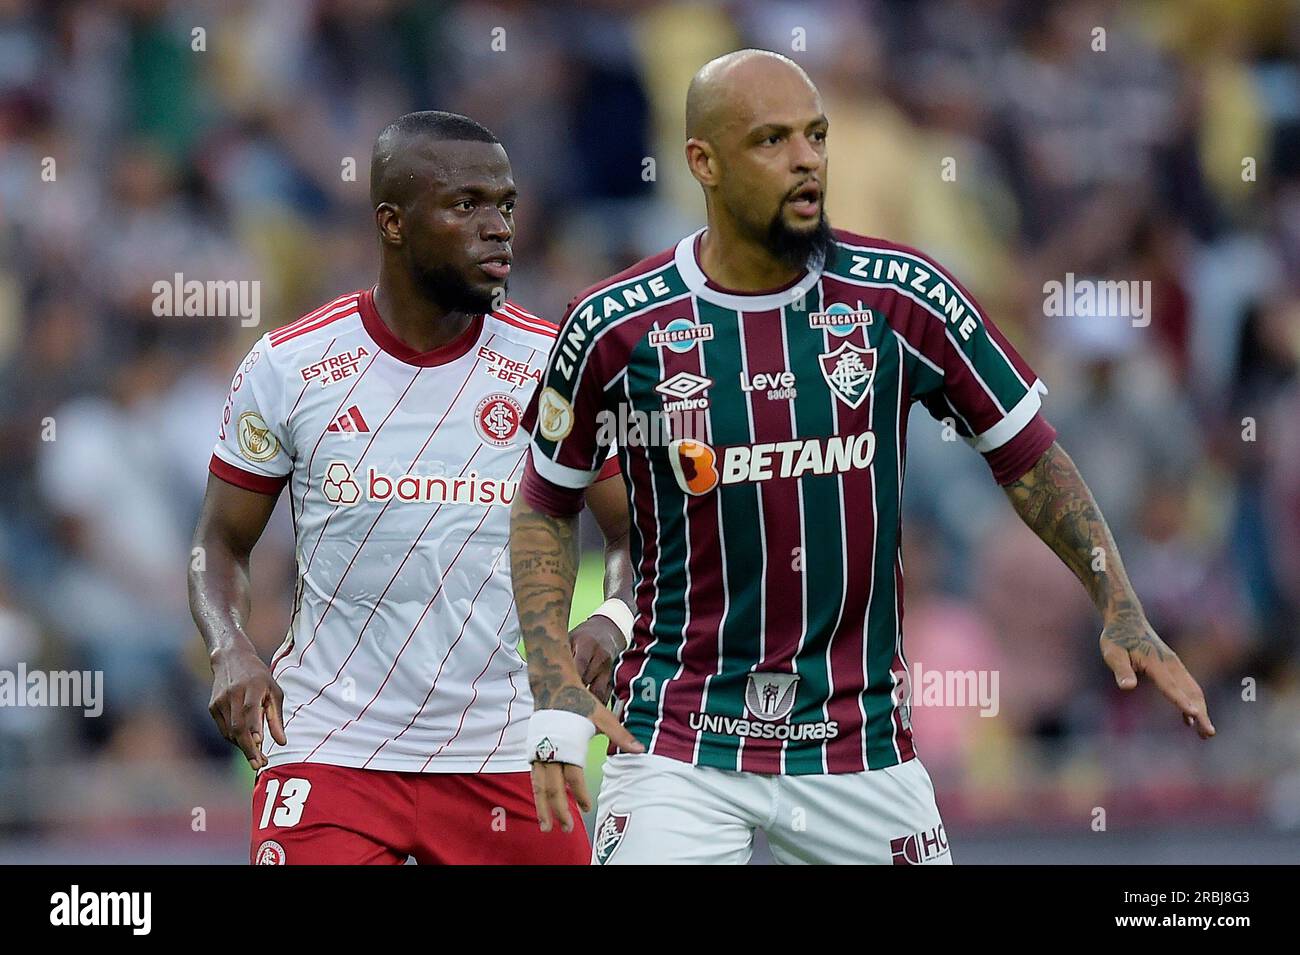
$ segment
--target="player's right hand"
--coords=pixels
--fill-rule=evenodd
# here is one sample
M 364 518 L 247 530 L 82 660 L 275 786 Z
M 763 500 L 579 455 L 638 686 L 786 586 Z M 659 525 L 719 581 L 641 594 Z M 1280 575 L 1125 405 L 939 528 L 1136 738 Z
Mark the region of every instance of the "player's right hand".
M 250 647 L 220 650 L 212 658 L 214 679 L 209 711 L 223 736 L 241 750 L 255 771 L 267 766 L 268 760 L 262 751 L 264 721 L 275 741 L 282 746 L 287 744 L 282 717 L 283 693 L 267 666 Z
M 556 820 L 564 833 L 573 831 L 574 824 L 567 792 L 572 792 L 575 801 L 584 813 L 593 807 L 587 787 L 584 766 L 567 763 L 534 760 L 531 767 L 533 793 L 541 831 L 550 832 Z M 644 746 L 629 733 L 612 711 L 600 704 L 587 716 L 595 725 L 597 733 L 605 734 L 620 752 L 644 753 Z

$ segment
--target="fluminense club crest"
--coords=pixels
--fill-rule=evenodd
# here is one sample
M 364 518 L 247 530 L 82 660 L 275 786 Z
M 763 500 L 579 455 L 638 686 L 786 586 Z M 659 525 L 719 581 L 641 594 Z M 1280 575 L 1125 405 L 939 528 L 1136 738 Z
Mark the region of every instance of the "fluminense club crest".
M 594 856 L 597 863 L 603 865 L 610 859 L 623 840 L 629 819 L 629 814 L 622 814 L 610 812 L 600 823 L 597 829 L 594 841 Z
M 533 758 L 534 761 L 548 762 L 553 762 L 558 754 L 558 748 L 548 737 L 544 737 L 537 743 Z
M 855 410 L 860 406 L 868 393 L 874 376 L 876 364 L 876 349 L 859 347 L 849 341 L 844 341 L 834 350 L 819 355 L 819 363 L 822 373 L 830 388 L 838 398 Z

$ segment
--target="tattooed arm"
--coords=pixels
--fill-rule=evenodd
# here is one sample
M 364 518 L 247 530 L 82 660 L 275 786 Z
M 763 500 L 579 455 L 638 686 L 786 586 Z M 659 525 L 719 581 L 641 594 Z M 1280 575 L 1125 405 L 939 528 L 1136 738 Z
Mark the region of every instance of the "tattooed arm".
M 578 566 L 577 517 L 557 518 L 533 509 L 520 493 L 512 503 L 510 548 L 513 588 L 525 649 L 535 711 L 563 711 L 587 718 L 621 750 L 635 752 L 643 749 L 612 713 L 584 686 L 571 650 L 567 625 Z M 533 789 L 542 831 L 550 831 L 553 813 L 564 831 L 571 831 L 573 825 L 566 794 L 566 784 L 583 810 L 591 808 L 582 765 L 536 759 L 532 762 Z
M 1154 632 L 1128 579 L 1108 525 L 1074 463 L 1059 444 L 1053 443 L 1025 475 L 1003 488 L 1022 520 L 1051 548 L 1083 584 L 1103 618 L 1100 651 L 1121 689 L 1132 690 L 1137 684 L 1137 673 L 1145 674 L 1181 711 L 1186 724 L 1194 727 L 1203 739 L 1215 735 L 1201 689 L 1177 656 Z
M 629 640 L 624 631 L 633 623 L 633 572 L 628 547 L 631 526 L 627 499 L 621 477 L 614 476 L 597 481 L 586 490 L 585 503 L 604 536 L 604 595 L 607 601 L 584 621 L 577 624 L 569 635 L 577 668 L 584 684 L 603 704 L 611 698 L 614 665 Z

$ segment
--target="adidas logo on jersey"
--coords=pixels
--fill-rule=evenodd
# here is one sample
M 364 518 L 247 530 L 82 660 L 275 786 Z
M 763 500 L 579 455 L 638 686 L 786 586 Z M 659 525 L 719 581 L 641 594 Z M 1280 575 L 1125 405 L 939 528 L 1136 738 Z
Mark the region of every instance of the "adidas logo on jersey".
M 669 459 L 675 477 L 682 491 L 693 496 L 705 494 L 722 485 L 759 482 L 777 478 L 799 478 L 805 475 L 827 475 L 868 468 L 873 461 L 876 445 L 874 433 L 868 431 L 858 434 L 732 446 L 721 449 L 721 454 L 707 443 L 691 439 L 676 439 L 669 444 Z
M 330 423 L 326 430 L 329 433 L 365 433 L 371 431 L 358 406 L 353 405 L 343 414 Z

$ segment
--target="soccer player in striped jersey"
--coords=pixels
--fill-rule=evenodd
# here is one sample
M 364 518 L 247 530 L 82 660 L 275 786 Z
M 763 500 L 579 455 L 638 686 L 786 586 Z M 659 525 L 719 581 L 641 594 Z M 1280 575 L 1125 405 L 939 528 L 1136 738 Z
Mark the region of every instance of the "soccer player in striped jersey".
M 520 495 L 511 507 L 514 584 L 537 709 L 529 732 L 542 825 L 567 816 L 566 786 L 588 801 L 577 764 L 593 731 L 607 732 L 618 751 L 606 764 L 593 843 L 595 862 L 743 862 L 761 827 L 778 862 L 949 862 L 951 857 L 931 784 L 913 745 L 902 639 L 903 587 L 900 536 L 906 421 L 913 402 L 954 425 L 983 456 L 1019 514 L 1084 583 L 1102 615 L 1101 654 L 1122 688 L 1133 688 L 1140 673 L 1157 685 L 1204 738 L 1214 733 L 1200 688 L 1148 624 L 1093 497 L 1039 410 L 1044 386 L 957 279 L 919 250 L 830 228 L 822 209 L 827 180 L 827 119 L 812 81 L 787 57 L 745 50 L 709 62 L 693 80 L 687 98 L 687 162 L 707 197 L 707 228 L 579 295 L 565 316 L 537 398 L 538 415 Z M 610 435 L 616 435 L 632 515 L 637 614 L 631 643 L 616 667 L 614 713 L 584 688 L 566 647 L 565 624 L 575 571 L 574 518 L 584 488 L 597 477 Z
M 508 572 L 508 509 L 521 477 L 528 432 L 525 413 L 557 328 L 506 300 L 516 191 L 506 153 L 490 132 L 462 115 L 424 111 L 402 117 L 379 134 L 372 161 L 371 193 L 382 258 L 378 285 L 340 297 L 260 339 L 235 374 L 223 416 L 195 542 L 204 558 L 190 569 L 192 611 L 209 649 L 214 675 L 211 711 L 219 727 L 259 772 L 253 798 L 251 854 L 254 863 L 462 863 L 586 863 L 590 849 L 581 825 L 547 835 L 537 827 L 525 746 L 530 702 Z M 578 664 L 595 692 L 607 698 L 610 666 L 631 626 L 631 573 L 623 545 L 629 521 L 621 484 L 599 479 L 585 496 L 607 539 L 607 605 L 574 632 Z M 268 669 L 243 631 L 249 608 L 248 558 L 286 484 L 294 520 L 298 581 L 290 630 Z

